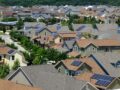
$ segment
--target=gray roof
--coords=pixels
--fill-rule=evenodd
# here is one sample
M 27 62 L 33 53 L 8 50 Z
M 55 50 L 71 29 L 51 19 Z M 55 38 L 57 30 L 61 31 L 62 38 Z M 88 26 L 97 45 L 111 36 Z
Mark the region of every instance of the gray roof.
M 40 16 L 46 19 L 52 18 L 53 17 L 49 14 L 40 14 Z
M 26 22 L 24 25 L 24 29 L 23 30 L 25 35 L 31 37 L 43 30 L 46 26 L 45 27 L 44 23 L 32 22 Z M 29 32 L 30 32 L 30 33 L 29 34 Z
M 25 74 L 35 87 L 40 87 L 44 89 L 42 90 L 81 90 L 81 87 L 82 89 L 84 85 L 89 84 L 85 81 L 83 81 L 77 80 L 71 77 L 64 74 L 62 74 L 58 73 L 56 69 L 55 69 L 53 65 L 34 65 L 36 66 L 32 66 L 22 67 L 20 68 Z
M 73 47 L 74 42 L 75 44 L 75 40 L 68 40 L 70 41 L 65 41 L 66 46 L 67 44 L 68 49 L 72 49 Z
M 80 33 L 81 32 L 92 32 L 93 30 L 92 24 L 73 24 L 73 26 L 74 30 Z
M 96 57 L 96 59 L 102 67 L 103 68 L 109 73 L 107 74 L 111 74 L 109 75 L 116 77 L 120 77 L 120 67 L 116 67 L 111 64 L 116 64 L 119 60 L 120 62 L 120 53 L 115 52 L 117 53 L 113 52 L 115 53 L 112 52 L 108 52 L 106 53 L 97 53 L 92 55 L 95 59 Z
M 68 27 L 69 26 L 62 26 L 58 33 L 67 33 L 71 32 Z

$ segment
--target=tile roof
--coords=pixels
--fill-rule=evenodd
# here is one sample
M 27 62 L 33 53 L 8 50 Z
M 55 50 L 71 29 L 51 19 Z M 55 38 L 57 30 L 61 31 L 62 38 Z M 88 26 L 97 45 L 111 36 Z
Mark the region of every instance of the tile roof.
M 69 37 L 75 38 L 76 37 L 76 33 L 74 32 L 69 32 L 67 33 L 59 33 L 59 37 L 60 36 L 63 38 L 68 38 L 66 37 L 70 38 Z
M 84 58 L 80 59 L 80 60 L 88 65 L 92 68 L 92 72 L 95 73 L 104 74 L 104 72 L 96 62 L 91 58 L 85 57 L 87 58 Z
M 50 47 L 57 50 L 60 52 L 65 52 L 70 51 L 66 48 L 64 48 L 62 43 L 58 44 L 56 44 Z
M 120 42 L 116 40 L 108 39 L 93 39 L 95 40 L 91 39 L 80 39 L 82 40 L 77 40 L 77 45 L 78 43 L 79 47 L 83 47 L 84 48 L 91 44 L 95 45 L 96 46 L 120 46 Z
M 0 54 L 10 54 L 8 53 L 11 49 L 12 51 L 12 49 L 6 46 L 0 46 Z
M 52 32 L 57 32 L 57 30 L 56 25 L 48 25 L 47 28 Z
M 85 63 L 86 64 L 92 68 L 92 72 L 95 73 L 99 73 L 104 74 L 104 71 L 98 66 L 100 65 L 96 65 L 98 64 L 93 60 L 91 59 L 93 58 L 84 57 L 86 58 L 73 59 L 67 59 L 62 61 L 63 63 L 67 68 L 67 69 L 72 70 L 78 70 L 82 65 L 83 64 Z M 72 62 L 76 60 L 83 62 L 82 63 L 82 64 L 78 66 L 74 66 L 73 67 Z
M 20 84 L 15 83 L 10 81 L 4 80 L 1 79 L 0 82 L 0 89 L 3 90 L 43 90 L 39 88 L 35 88 L 33 87 L 27 86 Z
M 76 71 L 85 63 L 82 62 L 79 66 L 75 66 L 71 64 L 75 61 L 81 61 L 78 59 L 65 59 L 67 60 L 62 60 L 62 63 L 68 68 L 66 69 Z
M 68 56 L 73 57 L 75 57 L 81 54 L 75 51 L 71 51 L 73 52 L 69 52 L 68 55 Z

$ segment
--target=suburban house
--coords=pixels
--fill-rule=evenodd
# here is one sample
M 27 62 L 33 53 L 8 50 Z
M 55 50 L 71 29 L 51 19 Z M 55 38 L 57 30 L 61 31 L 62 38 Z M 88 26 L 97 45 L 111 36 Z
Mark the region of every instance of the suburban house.
M 89 58 L 80 58 L 78 59 L 68 59 L 58 62 L 55 66 L 56 69 L 61 73 L 62 73 L 72 76 L 76 76 L 83 73 L 88 72 L 95 73 L 99 73 L 104 74 L 104 71 L 97 65 L 95 61 L 94 61 Z
M 39 87 L 43 89 L 44 90 L 98 90 L 98 89 L 88 82 L 79 80 L 77 80 L 69 76 L 62 74 L 58 73 L 56 69 L 55 70 L 54 66 L 50 65 L 37 65 L 33 66 L 21 67 L 13 73 L 12 73 L 5 79 L 11 80 L 9 81 L 16 82 L 22 84 L 31 86 L 35 87 Z
M 63 32 L 62 34 L 62 32 L 57 35 L 54 40 L 54 41 L 56 44 L 63 43 L 65 41 L 75 40 L 76 38 L 76 33 L 71 31 L 72 32 Z
M 61 52 L 63 52 L 67 53 L 72 51 L 73 43 L 74 45 L 75 40 L 70 40 L 72 41 L 65 41 L 61 43 L 52 45 L 50 48 L 53 48 Z
M 116 40 L 106 39 L 79 39 L 81 40 L 77 40 L 74 44 L 73 47 L 73 51 L 76 51 L 80 53 L 81 55 L 86 56 L 87 56 L 93 53 L 99 52 L 103 53 L 101 52 L 116 52 L 120 51 L 120 42 Z
M 93 58 L 94 61 L 100 66 L 103 71 L 104 69 L 104 72 L 108 75 L 109 75 L 120 78 L 120 53 L 118 52 L 119 53 L 115 52 L 114 53 L 112 52 L 108 52 L 106 53 L 95 53 L 90 56 L 92 58 Z
M 27 66 L 27 62 L 26 62 L 24 57 L 22 53 L 16 50 L 10 48 L 6 46 L 0 46 L 0 63 L 3 64 L 8 64 L 10 67 L 11 69 L 12 67 L 13 66 L 15 61 L 18 60 L 20 64 L 20 66 Z
M 74 77 L 75 78 L 78 80 L 82 80 L 90 82 L 92 84 L 100 90 L 119 90 L 120 88 L 120 80 L 119 79 L 112 76 L 101 74 L 94 73 L 90 73 L 86 72 L 88 73 L 83 73 L 79 75 Z
M 22 8 L 22 10 L 17 13 L 18 17 L 24 18 L 23 19 L 27 17 L 31 17 L 32 13 L 30 8 Z
M 75 40 L 76 36 L 76 33 L 67 29 L 69 28 L 67 26 L 61 27 L 61 25 L 59 24 L 54 24 L 56 25 L 51 25 L 45 26 L 47 27 L 43 29 L 39 31 L 39 32 L 34 39 L 35 42 L 38 43 L 42 44 L 46 44 L 50 46 L 49 44 L 53 44 L 51 45 L 56 44 L 60 44 L 66 42 L 64 41 L 68 41 Z
M 40 45 L 48 45 L 51 46 L 49 45 L 54 43 L 54 38 L 57 34 L 57 31 L 56 26 L 52 25 L 54 26 L 50 25 L 48 26 L 47 26 L 40 30 L 33 39 L 35 43 L 39 44 Z
M 69 59 L 58 62 L 55 67 L 58 71 L 58 72 L 66 74 L 74 77 L 75 79 L 80 80 L 87 81 L 92 84 L 100 90 L 111 90 L 120 88 L 120 82 L 119 78 L 112 76 L 107 75 L 105 71 L 96 63 L 97 62 L 92 59 L 94 58 L 88 57 L 90 58 L 86 57 L 88 58 L 73 59 Z
M 37 37 L 37 35 L 41 30 L 45 28 L 45 25 L 43 23 L 31 22 L 30 23 L 26 22 L 24 25 L 23 32 L 23 34 L 27 36 L 27 37 L 31 39 L 35 37 L 36 35 Z
M 42 90 L 44 89 L 32 87 L 25 85 L 20 84 L 16 82 L 17 83 L 5 80 L 2 80 L 1 78 L 0 83 L 0 89 L 3 90 Z

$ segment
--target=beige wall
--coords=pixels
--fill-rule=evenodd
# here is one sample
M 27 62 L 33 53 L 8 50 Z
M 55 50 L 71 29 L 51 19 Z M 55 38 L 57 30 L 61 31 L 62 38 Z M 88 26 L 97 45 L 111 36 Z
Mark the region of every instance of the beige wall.
M 27 66 L 27 64 L 23 62 L 24 58 L 20 53 L 17 52 L 13 55 L 9 56 L 7 55 L 5 59 L 4 57 L 4 62 L 10 66 L 11 69 L 12 67 L 13 66 L 15 61 L 18 60 L 20 62 L 20 66 Z M 12 60 L 12 58 L 10 57 L 14 56 L 14 60 Z
M 55 38 L 54 42 L 56 43 L 54 44 L 58 44 L 64 42 L 63 41 L 60 37 L 56 37 L 58 38 Z M 60 41 L 61 39 L 61 42 Z
M 118 79 L 114 81 L 108 88 L 108 90 L 110 90 L 113 89 L 111 90 L 116 89 L 120 89 L 120 79 L 119 81 Z
M 45 29 L 39 33 L 38 36 L 43 36 L 41 35 L 46 36 L 52 35 L 51 34 L 51 32 L 46 29 Z

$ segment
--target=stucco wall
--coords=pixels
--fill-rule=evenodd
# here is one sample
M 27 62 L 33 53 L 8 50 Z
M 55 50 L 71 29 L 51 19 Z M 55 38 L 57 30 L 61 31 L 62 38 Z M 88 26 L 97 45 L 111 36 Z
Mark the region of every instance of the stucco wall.
M 51 35 L 51 32 L 46 29 L 45 29 L 39 33 L 38 36 L 43 36 L 41 35 L 47 36 Z

